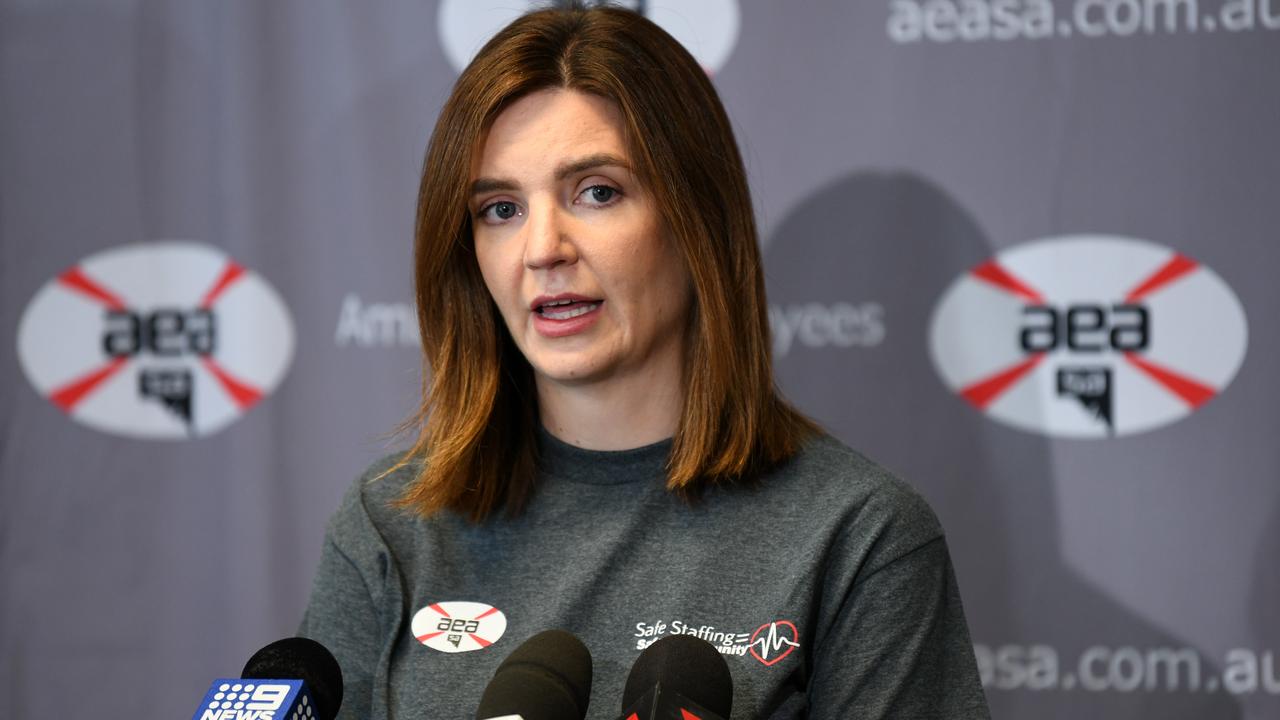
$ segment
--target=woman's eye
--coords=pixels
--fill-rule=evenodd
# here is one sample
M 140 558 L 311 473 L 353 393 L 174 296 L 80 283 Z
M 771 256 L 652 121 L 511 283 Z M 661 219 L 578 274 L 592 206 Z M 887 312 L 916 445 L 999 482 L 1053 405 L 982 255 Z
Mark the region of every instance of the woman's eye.
M 621 193 L 616 189 L 607 185 L 595 185 L 588 188 L 584 191 L 584 195 L 591 203 L 599 205 L 604 205 L 615 199 Z
M 483 207 L 479 213 L 483 219 L 503 221 L 508 220 L 520 214 L 519 206 L 512 202 L 508 201 L 499 201 Z

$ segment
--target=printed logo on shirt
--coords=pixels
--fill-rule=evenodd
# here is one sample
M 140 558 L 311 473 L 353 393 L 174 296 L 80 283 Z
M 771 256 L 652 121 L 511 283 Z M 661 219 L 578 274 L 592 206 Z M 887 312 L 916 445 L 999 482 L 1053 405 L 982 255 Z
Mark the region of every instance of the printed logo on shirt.
M 1123 237 L 1084 235 L 1047 239 L 1010 248 L 956 278 L 936 306 L 928 335 L 933 363 L 946 386 L 989 417 L 1017 428 L 1056 437 L 1103 438 L 1149 431 L 1184 418 L 1224 391 L 1244 362 L 1248 338 L 1245 310 L 1228 284 L 1208 267 L 1178 252 L 1156 244 Z
M 617 5 L 641 14 L 661 27 L 684 46 L 703 68 L 710 72 L 718 71 L 728 59 L 737 42 L 740 23 L 740 11 L 736 0 L 586 0 L 585 5 Z M 479 50 L 496 32 L 518 17 L 535 9 L 569 5 L 568 0 L 441 0 L 437 16 L 439 36 L 446 56 L 456 70 L 463 70 Z
M 103 432 L 143 439 L 183 440 L 215 433 L 244 415 L 284 380 L 294 350 L 294 329 L 290 313 L 278 294 L 263 278 L 209 245 L 186 241 L 159 241 L 121 246 L 90 255 L 44 284 L 27 305 L 18 327 L 18 357 L 31 386 L 73 420 Z
M 796 627 L 792 622 L 784 620 L 777 620 L 760 626 L 751 637 L 748 645 L 750 653 L 753 657 L 766 666 L 772 666 L 783 660 L 794 650 L 799 647 L 799 637 Z
M 636 622 L 634 635 L 636 650 L 643 650 L 664 636 L 685 634 L 697 637 L 710 643 L 723 655 L 743 658 L 750 657 L 767 667 L 778 664 L 800 646 L 799 633 L 796 624 L 787 620 L 774 620 L 763 624 L 752 632 L 725 631 L 710 625 L 690 623 L 677 619 L 669 621 L 661 620 L 650 623 Z
M 504 613 L 492 606 L 483 603 L 464 601 L 445 601 L 431 604 L 416 612 L 411 623 L 411 631 L 414 637 L 425 646 L 446 653 L 461 653 L 485 649 L 497 642 L 503 635 L 507 627 L 507 620 Z

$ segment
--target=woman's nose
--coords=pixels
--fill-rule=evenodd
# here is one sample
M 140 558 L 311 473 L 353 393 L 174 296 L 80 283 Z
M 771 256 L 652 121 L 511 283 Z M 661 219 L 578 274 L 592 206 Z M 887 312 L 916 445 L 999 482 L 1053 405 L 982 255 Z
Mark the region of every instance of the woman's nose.
M 551 203 L 539 203 L 538 206 L 531 206 L 525 226 L 527 234 L 524 255 L 525 267 L 532 269 L 544 269 L 566 264 L 571 264 L 577 260 L 576 248 L 568 232 L 569 219 L 563 216 L 563 211 L 557 206 Z

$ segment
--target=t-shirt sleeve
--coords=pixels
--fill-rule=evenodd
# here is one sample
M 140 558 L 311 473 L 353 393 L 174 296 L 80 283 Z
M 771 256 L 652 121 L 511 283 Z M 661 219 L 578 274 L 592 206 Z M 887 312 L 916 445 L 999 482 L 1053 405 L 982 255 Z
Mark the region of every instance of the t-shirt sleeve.
M 326 539 L 309 602 L 297 635 L 317 640 L 333 653 L 342 670 L 344 691 L 338 720 L 355 720 L 369 717 L 372 673 L 377 661 L 379 632 L 371 601 L 360 574 L 330 539 Z
M 364 720 L 372 715 L 374 678 L 386 633 L 383 626 L 389 619 L 380 617 L 379 610 L 385 579 L 388 554 L 364 506 L 361 494 L 362 481 L 352 488 L 327 527 L 320 562 L 316 572 L 310 597 L 298 634 L 319 641 L 333 653 L 342 670 L 344 685 L 343 699 L 337 720 Z
M 835 552 L 841 567 L 831 571 L 832 611 L 827 614 L 825 630 L 816 647 L 809 686 L 809 717 L 813 720 L 899 718 L 961 720 L 989 718 L 948 549 L 936 518 L 923 499 L 909 491 L 896 492 L 876 531 Z

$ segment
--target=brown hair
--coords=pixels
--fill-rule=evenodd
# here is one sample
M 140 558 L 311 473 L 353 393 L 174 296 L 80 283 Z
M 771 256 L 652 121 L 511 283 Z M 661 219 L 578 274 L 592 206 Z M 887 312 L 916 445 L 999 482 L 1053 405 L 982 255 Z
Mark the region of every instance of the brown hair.
M 638 13 L 614 8 L 540 10 L 520 17 L 489 41 L 459 78 L 440 115 L 427 150 L 420 188 L 415 234 L 416 300 L 425 361 L 430 369 L 420 409 L 405 427 L 419 429 L 416 443 L 399 465 L 422 463 L 400 504 L 426 515 L 448 507 L 480 522 L 502 506 L 512 515 L 520 513 L 533 491 L 536 470 L 538 417 L 532 370 L 515 346 L 485 286 L 475 258 L 467 200 L 471 168 L 485 133 L 502 109 L 529 92 L 549 88 L 567 88 L 607 98 L 620 108 L 632 168 L 654 197 L 668 231 L 688 268 L 695 291 L 685 359 L 686 379 L 683 410 L 668 462 L 668 488 L 695 499 L 708 484 L 754 479 L 767 468 L 791 456 L 817 427 L 780 398 L 773 384 L 764 283 L 754 218 L 745 173 L 727 116 L 706 73 L 677 41 Z

